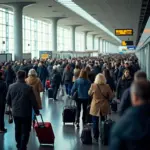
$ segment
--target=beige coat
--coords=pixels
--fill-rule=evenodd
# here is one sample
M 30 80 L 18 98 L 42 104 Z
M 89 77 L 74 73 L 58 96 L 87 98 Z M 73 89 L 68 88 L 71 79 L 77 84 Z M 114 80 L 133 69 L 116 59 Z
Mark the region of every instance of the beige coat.
M 33 87 L 34 94 L 35 94 L 38 105 L 38 108 L 41 109 L 42 109 L 42 103 L 40 95 L 40 92 L 43 92 L 43 88 L 41 82 L 39 78 L 31 76 L 30 76 L 26 79 L 26 83 L 31 86 Z
M 92 100 L 91 104 L 90 113 L 92 116 L 102 116 L 100 115 L 104 116 L 108 115 L 110 111 L 110 108 L 109 101 L 113 96 L 112 92 L 109 86 L 109 85 L 106 84 L 98 85 L 94 83 L 95 84 L 92 84 L 90 89 L 89 91 L 89 95 L 92 96 Z M 98 87 L 99 85 L 99 89 Z

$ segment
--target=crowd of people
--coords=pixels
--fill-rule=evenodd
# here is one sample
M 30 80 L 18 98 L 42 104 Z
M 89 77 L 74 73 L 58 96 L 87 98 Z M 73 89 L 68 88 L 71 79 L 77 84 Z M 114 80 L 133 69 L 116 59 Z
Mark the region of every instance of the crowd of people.
M 88 58 L 56 59 L 38 60 L 26 61 L 28 60 L 0 63 L 0 133 L 4 133 L 8 131 L 5 128 L 4 120 L 5 108 L 7 107 L 12 110 L 15 126 L 15 134 L 18 150 L 25 150 L 28 142 L 31 128 L 33 111 L 36 115 L 40 114 L 39 110 L 42 109 L 42 101 L 40 96 L 40 92 L 45 92 L 47 88 L 46 85 L 46 81 L 50 80 L 51 87 L 53 90 L 53 97 L 56 102 L 59 88 L 64 85 L 67 96 L 71 99 L 77 92 L 77 98 L 75 99 L 77 107 L 76 120 L 76 127 L 80 128 L 80 122 L 81 106 L 83 106 L 83 113 L 82 117 L 83 125 L 86 125 L 87 121 L 86 119 L 88 113 L 92 116 L 93 137 L 95 141 L 98 141 L 100 135 L 99 126 L 99 119 L 102 121 L 106 120 L 107 115 L 111 114 L 110 103 L 115 96 L 117 102 L 120 103 L 120 107 L 119 111 L 121 118 L 119 121 L 114 127 L 111 135 L 110 150 L 128 150 L 132 149 L 139 150 L 145 150 L 149 146 L 150 138 L 150 96 L 149 91 L 150 85 L 145 72 L 140 71 L 138 60 L 135 55 L 108 55 L 95 58 Z M 90 111 L 88 112 L 87 107 L 90 106 Z

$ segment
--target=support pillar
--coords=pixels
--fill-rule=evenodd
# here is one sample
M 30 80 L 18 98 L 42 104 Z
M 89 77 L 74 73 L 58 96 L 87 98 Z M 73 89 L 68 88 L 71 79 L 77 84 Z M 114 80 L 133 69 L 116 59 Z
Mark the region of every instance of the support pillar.
M 87 36 L 89 31 L 85 31 L 84 34 L 84 50 L 87 50 Z
M 82 25 L 72 25 L 71 27 L 71 31 L 72 41 L 71 39 L 72 43 L 72 51 L 75 51 L 76 49 L 75 35 L 76 28 Z
M 95 38 L 97 35 L 98 34 L 93 34 L 92 37 L 92 41 L 93 45 L 92 43 L 93 49 L 93 50 L 97 49 L 95 47 Z
M 14 16 L 14 59 L 17 60 L 22 60 L 23 58 L 23 41 L 22 34 L 23 36 L 22 23 L 22 16 L 23 8 L 26 6 L 33 4 L 35 4 L 35 2 L 10 2 L 6 3 L 1 3 L 1 5 L 5 5 L 13 8 Z
M 53 51 L 57 51 L 57 23 L 59 19 L 57 18 L 53 18 L 51 19 L 52 21 L 52 49 Z

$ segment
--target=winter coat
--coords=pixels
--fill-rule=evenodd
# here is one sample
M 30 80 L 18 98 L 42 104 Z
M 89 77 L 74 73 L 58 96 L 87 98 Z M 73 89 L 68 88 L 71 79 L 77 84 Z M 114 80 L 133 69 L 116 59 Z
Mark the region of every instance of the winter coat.
M 119 79 L 116 90 L 117 94 L 117 99 L 121 99 L 122 96 L 125 90 L 130 87 L 130 86 L 132 82 L 133 81 L 131 77 L 127 78 L 124 79 L 122 78 Z
M 74 74 L 70 71 L 66 71 L 66 69 L 63 74 L 63 83 L 65 84 L 72 83 L 73 75 Z
M 44 80 L 49 76 L 47 68 L 43 65 L 44 66 L 39 66 L 37 70 L 38 76 L 42 82 L 43 79 Z
M 75 82 L 74 84 L 71 92 L 73 96 L 73 94 L 77 89 L 78 94 L 78 98 L 81 99 L 83 99 L 88 100 L 89 98 L 88 91 L 91 85 L 91 82 L 89 80 L 81 78 L 78 78 Z
M 93 83 L 94 83 L 96 75 L 94 72 L 95 71 L 91 71 L 88 73 L 88 77 L 92 84 Z
M 98 117 L 102 115 L 103 116 L 105 116 L 109 114 L 110 110 L 109 100 L 111 99 L 113 95 L 112 92 L 111 87 L 110 89 L 109 85 L 105 84 L 98 85 L 94 83 L 95 84 L 92 84 L 90 89 L 89 91 L 89 95 L 92 96 L 92 101 L 90 110 L 90 114 L 93 116 L 98 116 Z
M 136 107 L 132 107 L 129 109 L 127 111 L 114 126 L 112 130 L 110 141 L 110 143 L 109 150 L 149 150 L 150 148 L 150 106 L 149 104 L 145 104 L 145 105 L 138 106 Z
M 122 96 L 121 100 L 120 109 L 119 107 L 120 116 L 122 116 L 128 108 L 132 106 L 131 103 L 131 97 L 130 88 L 129 88 L 127 89 L 126 89 Z
M 3 80 L 0 80 L 0 111 L 3 110 L 5 108 L 6 100 L 7 89 L 6 84 Z M 1 113 L 2 112 L 0 112 L 0 113 Z
M 110 87 L 112 91 L 115 91 L 116 90 L 115 85 L 113 78 L 109 77 L 111 78 L 107 79 L 107 83 Z
M 15 80 L 16 76 L 15 72 L 11 69 L 12 70 L 6 70 L 4 74 L 6 83 L 12 84 Z
M 43 90 L 43 89 L 40 79 L 36 77 L 30 76 L 26 79 L 26 83 L 31 86 L 32 86 L 34 94 L 35 94 L 36 100 L 38 104 L 38 108 L 41 109 L 42 109 L 42 103 L 40 95 L 40 92 L 44 91 Z
M 59 72 L 55 70 L 54 69 L 51 75 L 51 85 L 53 86 L 58 85 L 58 87 L 61 83 L 61 76 Z
M 13 116 L 18 117 L 32 117 L 32 111 L 34 108 L 35 113 L 38 114 L 39 112 L 38 106 L 35 95 L 33 91 L 32 87 L 26 84 L 25 81 L 21 80 L 19 80 L 15 83 L 10 85 L 8 91 L 6 98 L 7 104 L 12 107 L 12 112 Z
M 26 73 L 26 77 L 28 75 L 29 67 L 28 65 L 23 65 L 21 66 L 20 66 L 19 70 L 25 71 Z

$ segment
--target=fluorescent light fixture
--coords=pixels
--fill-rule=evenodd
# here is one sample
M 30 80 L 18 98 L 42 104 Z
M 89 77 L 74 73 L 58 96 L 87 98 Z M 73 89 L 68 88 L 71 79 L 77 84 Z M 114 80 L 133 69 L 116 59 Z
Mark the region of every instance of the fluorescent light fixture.
M 109 35 L 116 39 L 117 41 L 121 43 L 121 40 L 117 37 L 108 29 L 93 17 L 84 10 L 79 6 L 76 4 L 71 0 L 56 0 L 57 2 L 68 8 L 73 11 L 77 14 L 85 19 L 99 28 L 105 32 Z

